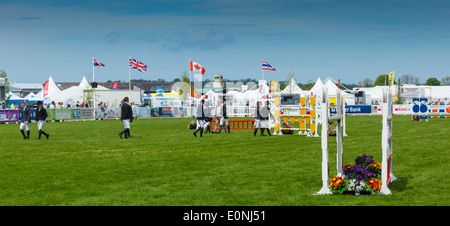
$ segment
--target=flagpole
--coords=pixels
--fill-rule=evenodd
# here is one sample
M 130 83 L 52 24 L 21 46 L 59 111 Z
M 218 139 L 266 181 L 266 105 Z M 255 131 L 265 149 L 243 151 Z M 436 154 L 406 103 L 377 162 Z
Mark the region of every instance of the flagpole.
M 264 71 L 263 67 L 261 67 L 262 69 L 262 80 L 264 80 Z M 262 61 L 264 61 L 263 59 Z
M 128 98 L 131 98 L 131 70 L 129 66 L 129 95 L 130 97 Z M 128 57 L 131 58 L 131 56 Z
M 96 104 L 95 93 L 95 88 L 93 88 L 93 98 L 94 102 L 93 111 L 93 120 L 95 120 L 95 108 Z M 94 59 L 95 59 L 93 54 L 93 59 L 92 63 L 93 67 L 93 81 L 95 84 L 95 75 L 94 70 L 95 72 L 94 68 L 95 69 Z
M 189 85 L 190 85 L 189 89 L 190 93 L 189 91 L 189 96 L 188 101 L 190 111 L 191 109 L 191 115 L 192 113 L 192 109 L 190 108 L 191 106 L 192 90 L 192 86 L 191 81 L 192 83 L 191 76 L 191 70 L 190 65 L 189 67 Z M 189 65 L 191 64 L 191 58 L 189 58 Z

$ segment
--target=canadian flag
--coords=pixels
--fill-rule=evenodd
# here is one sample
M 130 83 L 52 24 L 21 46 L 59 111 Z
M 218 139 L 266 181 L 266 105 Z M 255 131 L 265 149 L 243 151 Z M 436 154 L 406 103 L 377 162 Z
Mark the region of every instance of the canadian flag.
M 190 71 L 195 71 L 200 72 L 203 76 L 205 72 L 205 68 L 203 67 L 199 64 L 195 62 L 191 61 L 190 62 Z

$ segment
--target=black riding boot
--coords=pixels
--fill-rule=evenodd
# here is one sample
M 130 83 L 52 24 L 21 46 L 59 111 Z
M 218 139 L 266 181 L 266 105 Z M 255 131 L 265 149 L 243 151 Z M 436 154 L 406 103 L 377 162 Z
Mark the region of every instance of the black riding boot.
M 258 128 L 256 128 L 255 127 L 253 136 L 256 136 L 256 134 L 258 130 Z
M 30 133 L 29 129 L 28 131 L 27 129 L 27 139 L 29 139 Z
M 128 137 L 131 137 L 130 130 L 128 127 L 127 132 Z
M 27 139 L 27 138 L 23 130 L 20 130 L 23 136 L 23 139 Z
M 261 135 L 259 136 L 267 136 L 263 134 L 265 133 L 264 132 L 265 128 L 261 128 Z
M 46 137 L 47 140 L 49 138 L 49 134 L 45 133 L 42 129 L 41 132 L 41 133 L 45 135 Z
M 200 127 L 196 129 L 193 133 L 194 136 L 197 137 L 196 133 L 202 128 Z
M 230 133 L 230 126 L 228 124 L 227 129 L 228 127 L 228 133 Z
M 269 128 L 266 128 L 267 132 L 268 132 L 269 136 L 273 136 L 272 135 L 270 131 Z
M 126 132 L 126 129 L 124 129 L 118 134 L 121 139 L 122 139 L 122 134 Z
M 202 137 L 203 133 L 203 128 L 201 128 L 200 131 L 200 137 Z
M 220 135 L 222 128 L 222 126 L 219 126 L 219 132 L 218 132 Z
M 39 130 L 38 140 L 39 139 L 41 139 L 42 130 Z

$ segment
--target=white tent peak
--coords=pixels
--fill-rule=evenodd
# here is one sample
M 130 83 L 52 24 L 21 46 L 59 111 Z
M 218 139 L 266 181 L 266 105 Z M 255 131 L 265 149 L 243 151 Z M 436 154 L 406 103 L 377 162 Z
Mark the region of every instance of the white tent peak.
M 53 95 L 58 93 L 61 92 L 61 91 L 57 85 L 55 83 L 51 75 L 48 80 L 48 91 L 47 96 L 49 95 Z
M 83 90 L 90 89 L 91 87 L 86 78 L 84 76 L 78 87 L 81 89 L 79 90 Z
M 289 83 L 283 91 L 280 92 L 283 94 L 290 93 L 294 93 L 298 94 L 302 93 L 302 89 L 296 84 L 298 83 L 296 83 L 294 78 L 291 78 L 290 82 Z
M 319 77 L 314 85 L 310 90 L 310 92 L 315 93 L 313 94 L 318 94 L 322 92 L 322 88 L 324 84 L 323 83 L 321 79 L 319 78 L 321 77 Z

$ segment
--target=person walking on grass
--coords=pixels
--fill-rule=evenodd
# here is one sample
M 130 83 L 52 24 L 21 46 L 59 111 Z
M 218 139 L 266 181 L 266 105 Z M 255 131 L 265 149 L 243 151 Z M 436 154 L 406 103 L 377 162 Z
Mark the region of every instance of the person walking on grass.
M 125 97 L 122 102 L 121 111 L 121 123 L 124 127 L 124 129 L 118 134 L 121 139 L 122 139 L 122 134 L 125 134 L 125 139 L 131 137 L 130 130 L 130 124 L 132 121 L 132 109 L 130 105 L 128 104 L 129 100 L 129 98 L 127 97 Z
M 41 139 L 41 135 L 44 134 L 48 140 L 49 137 L 49 134 L 45 133 L 42 129 L 48 115 L 46 110 L 43 106 L 42 102 L 40 101 L 37 102 L 36 118 L 36 122 L 35 122 L 38 126 L 39 133 L 38 138 L 39 139 Z
M 220 122 L 222 115 L 222 109 L 221 100 L 218 100 L 217 103 L 215 111 L 215 117 L 216 119 L 214 128 L 213 133 L 216 133 L 219 126 L 220 126 Z
M 193 134 L 196 138 L 197 136 L 197 132 L 200 131 L 200 136 L 201 138 L 203 134 L 203 130 L 205 121 L 204 106 L 205 101 L 206 100 L 202 99 L 201 102 L 197 108 L 197 128 L 195 132 L 193 132 Z
M 209 103 L 207 101 L 204 106 L 205 106 L 204 110 L 205 118 L 205 133 L 211 133 L 210 126 L 210 124 L 213 118 L 212 117 L 211 111 L 211 107 L 209 107 Z
M 224 103 L 222 105 L 222 117 L 220 121 L 219 134 L 221 133 L 222 128 L 224 128 L 225 132 L 226 134 L 227 132 L 227 127 L 228 129 L 228 133 L 230 133 L 230 128 L 228 120 L 226 105 L 226 100 L 224 100 Z
M 261 122 L 262 118 L 261 114 L 260 103 L 258 100 L 257 103 L 255 117 L 254 122 L 255 120 L 255 127 L 254 131 L 253 136 L 256 136 L 256 134 L 258 130 L 258 127 L 261 131 L 261 136 L 266 136 L 263 133 L 263 128 L 261 128 Z
M 30 134 L 29 127 L 31 120 L 30 110 L 28 106 L 26 106 L 26 102 L 24 101 L 22 102 L 21 103 L 21 112 L 20 117 L 21 115 L 20 124 L 20 130 L 23 136 L 23 139 L 29 139 Z M 27 135 L 25 135 L 25 133 L 23 130 L 24 125 L 26 127 L 26 131 Z
M 261 108 L 261 134 L 263 134 L 265 130 L 266 130 L 269 135 L 270 137 L 271 135 L 269 128 L 269 115 L 271 115 L 270 109 L 269 105 L 271 104 L 267 100 L 265 106 Z M 273 118 L 273 115 L 272 116 Z

